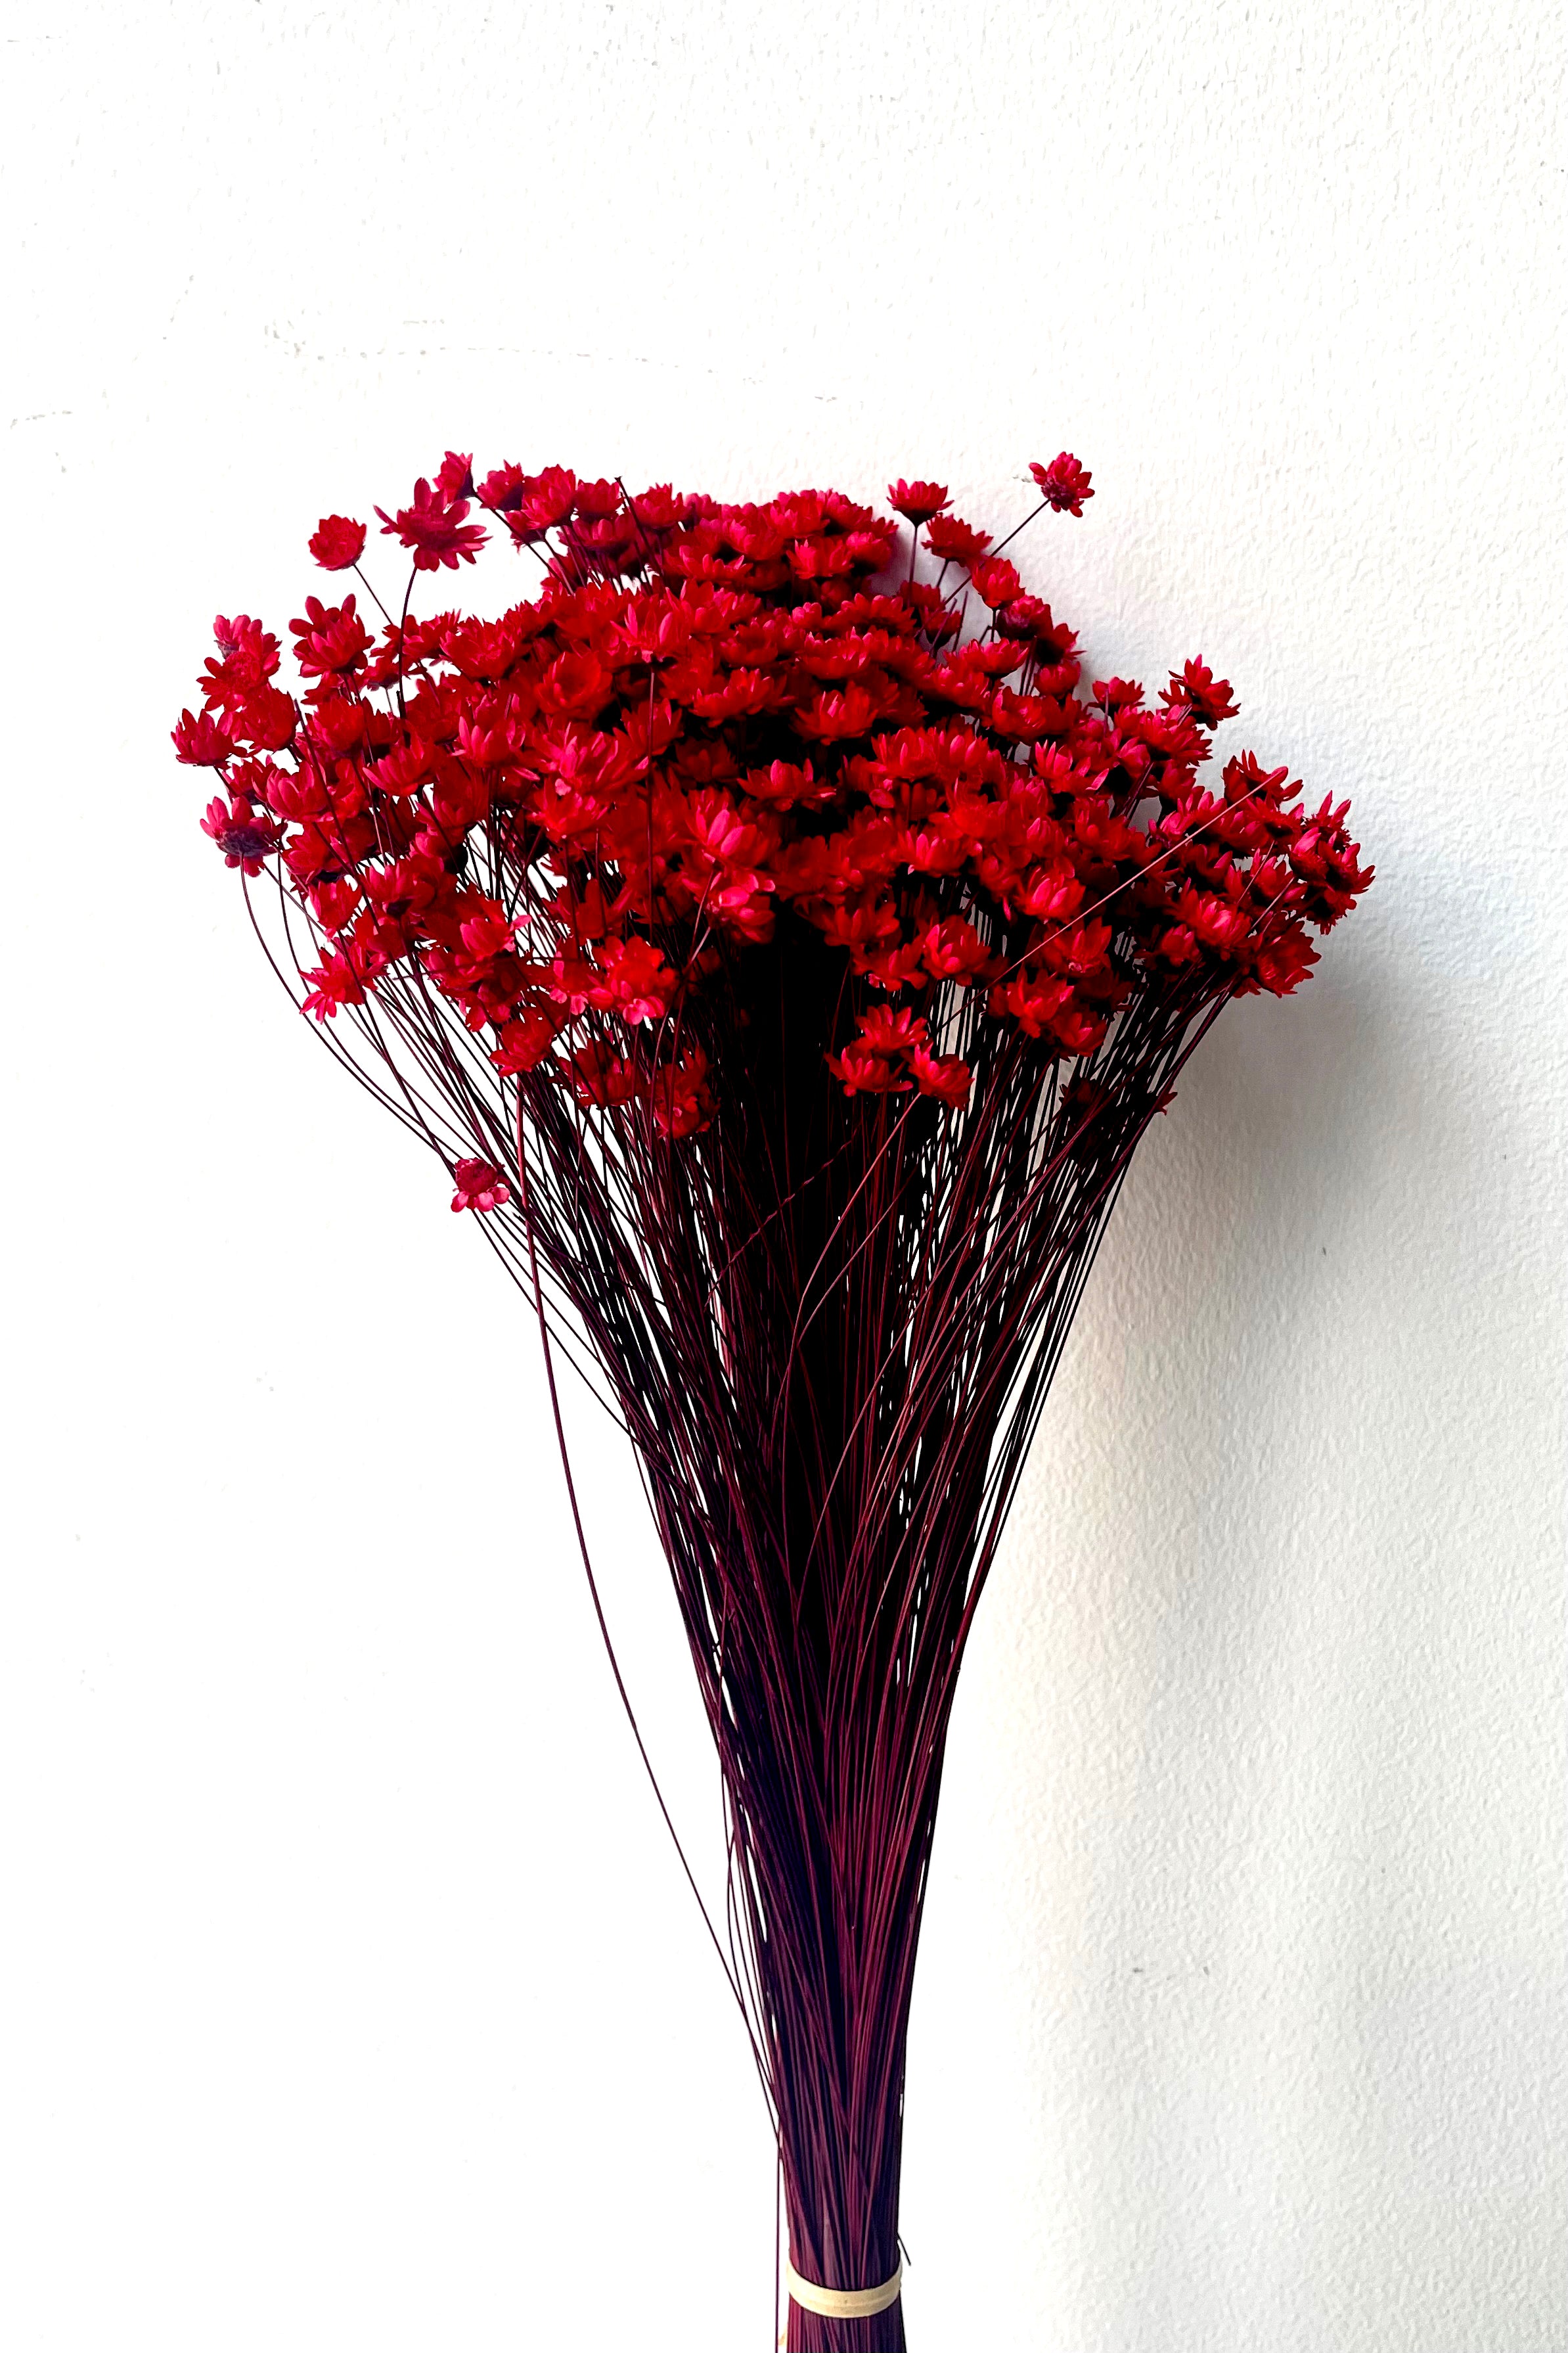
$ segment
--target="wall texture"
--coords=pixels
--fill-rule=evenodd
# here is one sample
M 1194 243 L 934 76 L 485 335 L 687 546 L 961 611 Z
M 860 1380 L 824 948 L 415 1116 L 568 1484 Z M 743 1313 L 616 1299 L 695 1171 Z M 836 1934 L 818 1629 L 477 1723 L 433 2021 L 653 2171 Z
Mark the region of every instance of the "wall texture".
M 913 2031 L 906 2216 L 911 2344 L 1039 2353 L 1557 2353 L 1567 2339 L 1560 1485 L 1563 1164 L 1560 396 L 1549 343 L 1561 288 L 1562 34 L 1532 5 L 71 5 L 7 11 L 6 687 L 13 1461 L 0 1699 L 5 1906 L 2 2336 L 21 2353 L 422 2353 L 541 2347 L 760 2353 L 772 2339 L 773 2175 L 760 2102 L 617 1715 L 569 1546 L 528 1329 L 439 1179 L 312 1051 L 267 978 L 164 744 L 215 610 L 296 611 L 316 515 L 386 502 L 449 446 L 747 493 L 811 479 L 875 497 L 894 472 L 939 474 L 977 521 L 1019 514 L 1028 459 L 1076 448 L 1100 495 L 1028 544 L 1030 575 L 1078 624 L 1096 669 L 1152 678 L 1197 650 L 1238 684 L 1246 740 L 1356 805 L 1381 880 L 1301 998 L 1228 1015 L 1142 1160 L 1069 1352 L 965 1679 Z M 588 1419 L 576 1425 L 614 1616 L 671 1796 L 710 1874 L 717 1799 L 630 1472 Z

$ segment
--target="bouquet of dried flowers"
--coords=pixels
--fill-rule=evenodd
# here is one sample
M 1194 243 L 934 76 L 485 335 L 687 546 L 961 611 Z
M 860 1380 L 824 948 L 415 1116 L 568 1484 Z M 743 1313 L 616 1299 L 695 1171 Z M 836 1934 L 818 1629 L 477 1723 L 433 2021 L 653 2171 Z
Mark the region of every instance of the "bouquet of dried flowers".
M 1051 1376 L 1132 1153 L 1207 1029 L 1234 997 L 1293 992 L 1369 881 L 1339 806 L 1307 809 L 1287 773 L 1241 751 L 1206 785 L 1213 732 L 1236 712 L 1228 683 L 1193 659 L 1155 697 L 1116 677 L 1082 691 L 1076 638 L 935 482 L 895 482 L 887 515 L 834 491 L 795 491 L 750 505 L 504 464 L 480 480 L 453 453 L 383 525 L 411 560 L 401 596 L 384 605 L 363 569 L 366 526 L 328 516 L 310 541 L 317 564 L 360 585 L 290 623 L 296 685 L 280 684 L 280 641 L 254 618 L 223 619 L 175 751 L 216 776 L 204 827 L 243 883 L 267 953 L 335 1056 L 437 1156 L 538 1320 L 551 1377 L 569 1359 L 630 1439 L 666 1556 L 722 1777 L 730 1851 L 728 1914 L 712 1936 L 747 2027 L 776 2132 L 787 2225 L 792 2353 L 900 2348 L 899 2184 L 910 1999 L 956 1673 Z M 496 538 L 537 560 L 533 591 L 496 620 L 413 609 L 416 585 L 471 563 Z M 1090 476 L 1069 453 L 1032 469 L 1043 511 L 1081 516 Z

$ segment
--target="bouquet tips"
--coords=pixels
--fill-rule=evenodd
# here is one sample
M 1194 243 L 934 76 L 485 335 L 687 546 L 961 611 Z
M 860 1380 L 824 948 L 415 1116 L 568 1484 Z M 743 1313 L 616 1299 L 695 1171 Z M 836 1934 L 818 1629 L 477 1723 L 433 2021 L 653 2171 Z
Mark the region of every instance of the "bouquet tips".
M 1061 1347 L 1132 1153 L 1203 1036 L 1233 997 L 1292 994 L 1370 881 L 1340 806 L 1308 807 L 1285 769 L 1240 750 L 1206 783 L 1215 730 L 1237 714 L 1229 683 L 1194 658 L 1153 695 L 1119 677 L 1082 684 L 1077 638 L 989 535 L 958 517 L 942 483 L 896 480 L 885 513 L 832 491 L 789 491 L 753 505 L 506 463 L 483 476 L 455 452 L 379 524 L 403 558 L 384 603 L 366 571 L 367 524 L 331 514 L 309 540 L 317 566 L 357 583 L 303 598 L 285 686 L 279 638 L 249 616 L 222 617 L 175 754 L 215 776 L 203 827 L 240 881 L 273 964 L 331 1050 L 446 1166 L 453 1211 L 472 1213 L 539 1324 L 550 1372 L 562 1356 L 596 1389 L 636 1450 L 717 1751 L 730 1832 L 730 1915 L 716 1943 L 747 2026 L 776 2136 L 788 2229 L 789 2343 L 795 2353 L 885 2353 L 904 2344 L 898 2206 L 908 2013 L 950 1711 L 966 1638 Z M 422 607 L 495 541 L 535 567 L 522 597 L 497 620 Z M 1069 452 L 1031 468 L 1040 512 L 1083 517 L 1090 475 Z

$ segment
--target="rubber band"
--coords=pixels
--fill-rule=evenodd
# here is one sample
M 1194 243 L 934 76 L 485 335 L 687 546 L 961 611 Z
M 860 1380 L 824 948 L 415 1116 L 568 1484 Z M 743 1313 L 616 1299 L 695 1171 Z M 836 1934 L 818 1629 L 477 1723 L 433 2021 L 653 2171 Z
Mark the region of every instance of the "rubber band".
M 790 2299 L 803 2309 L 825 2317 L 848 2319 L 873 2316 L 889 2308 L 901 2294 L 902 2260 L 889 2280 L 876 2286 L 857 2290 L 833 2289 L 804 2280 L 786 2256 L 785 2284 Z

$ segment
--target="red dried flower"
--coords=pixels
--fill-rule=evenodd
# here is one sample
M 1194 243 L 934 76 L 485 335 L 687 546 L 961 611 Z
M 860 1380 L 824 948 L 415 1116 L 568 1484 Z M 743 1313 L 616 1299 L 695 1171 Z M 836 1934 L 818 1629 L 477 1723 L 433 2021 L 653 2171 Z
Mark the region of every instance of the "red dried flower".
M 331 515 L 321 519 L 309 543 L 309 551 L 322 568 L 332 571 L 352 567 L 357 564 L 364 549 L 367 533 L 365 524 L 342 516 Z
M 1047 504 L 1056 511 L 1081 517 L 1084 501 L 1094 495 L 1089 471 L 1082 468 L 1075 455 L 1063 451 L 1046 467 L 1033 460 L 1029 469 Z
M 189 765 L 221 766 L 234 754 L 237 740 L 223 723 L 205 711 L 196 716 L 185 709 L 172 733 L 177 760 Z
M 969 566 L 978 561 L 991 543 L 991 534 L 976 531 L 957 517 L 940 514 L 932 519 L 927 533 L 925 543 L 931 553 L 943 561 L 956 561 Z
M 503 1022 L 499 1029 L 499 1043 L 489 1058 L 502 1075 L 514 1076 L 536 1070 L 545 1060 L 560 1033 L 562 1017 L 556 1008 L 525 1003 L 516 1018 Z
M 1198 724 L 1211 728 L 1237 714 L 1238 705 L 1232 700 L 1230 681 L 1215 679 L 1207 664 L 1200 659 L 1188 659 L 1180 676 L 1173 672 L 1161 700 L 1171 710 L 1188 712 Z
M 605 946 L 600 965 L 605 977 L 602 987 L 592 992 L 588 1001 L 616 1013 L 629 1027 L 661 1020 L 670 1007 L 678 979 L 664 961 L 660 949 L 645 938 L 612 939 Z
M 1016 567 L 1005 557 L 990 557 L 975 564 L 971 571 L 972 584 L 983 602 L 994 610 L 1014 605 L 1021 596 L 1022 584 Z
M 572 516 L 576 495 L 576 477 L 567 469 L 553 467 L 543 470 L 538 476 L 523 476 L 508 507 L 509 529 L 519 544 L 536 543 Z
M 291 698 L 276 688 L 262 685 L 242 705 L 229 722 L 238 741 L 257 751 L 276 752 L 285 749 L 292 741 L 298 722 L 298 712 Z
M 931 1096 L 953 1110 L 962 1110 L 967 1106 L 973 1079 L 969 1066 L 960 1057 L 934 1055 L 923 1042 L 911 1047 L 908 1062 L 921 1092 Z
M 258 812 L 245 797 L 237 794 L 230 799 L 220 797 L 213 798 L 202 821 L 202 828 L 217 845 L 229 867 L 241 869 L 247 877 L 258 877 L 267 858 L 278 848 L 280 837 L 276 824 L 265 810 Z
M 713 1108 L 707 1056 L 698 1048 L 674 1064 L 663 1066 L 652 1081 L 651 1100 L 656 1132 L 668 1140 L 678 1141 L 700 1132 L 710 1121 Z
M 471 456 L 447 451 L 435 477 L 434 487 L 437 496 L 448 502 L 471 500 L 476 496 Z
M 451 500 L 422 478 L 416 482 L 413 503 L 390 517 L 378 506 L 374 509 L 384 524 L 384 534 L 395 535 L 413 554 L 416 570 L 435 570 L 444 565 L 456 570 L 460 561 L 472 563 L 489 537 L 482 526 L 466 522 L 469 506 L 465 499 Z
M 205 662 L 200 687 L 205 703 L 221 717 L 227 717 L 242 710 L 268 687 L 279 664 L 279 639 L 248 616 L 241 614 L 231 619 L 221 615 L 216 617 L 213 629 L 220 659 Z
M 364 1003 L 366 990 L 348 958 L 339 953 L 326 956 L 321 965 L 301 976 L 308 987 L 301 1009 L 322 1023 L 335 1015 L 342 1007 Z
M 355 595 L 349 593 L 341 607 L 327 607 L 312 595 L 305 599 L 305 615 L 289 622 L 296 659 L 303 673 L 319 679 L 362 670 L 373 640 L 357 613 Z
M 949 493 L 945 486 L 923 480 L 906 482 L 901 478 L 888 488 L 889 502 L 914 526 L 929 522 L 947 509 L 950 503 Z
M 487 1212 L 503 1208 L 510 1198 L 510 1187 L 499 1170 L 489 1161 L 477 1157 L 464 1157 L 456 1162 L 451 1171 L 456 1187 L 450 1206 L 454 1212 L 468 1210 Z

